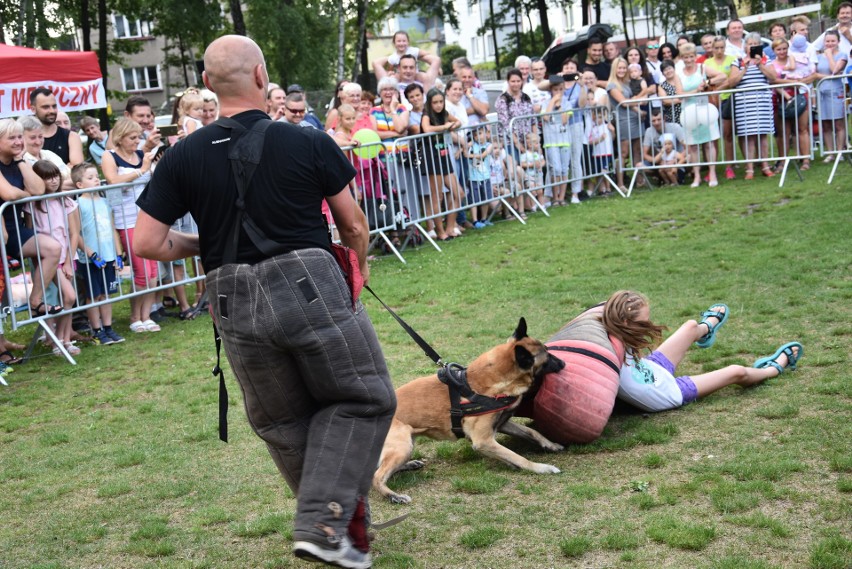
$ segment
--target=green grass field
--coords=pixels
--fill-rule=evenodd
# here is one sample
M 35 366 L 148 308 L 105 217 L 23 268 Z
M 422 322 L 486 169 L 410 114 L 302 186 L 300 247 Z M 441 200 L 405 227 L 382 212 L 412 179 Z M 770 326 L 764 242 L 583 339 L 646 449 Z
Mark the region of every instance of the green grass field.
M 673 329 L 718 300 L 730 305 L 731 316 L 712 349 L 692 351 L 678 371 L 695 374 L 733 363 L 748 365 L 786 341 L 800 340 L 806 348 L 798 370 L 751 389 L 729 388 L 680 410 L 650 416 L 622 411 L 615 414 L 600 441 L 550 455 L 508 438 L 505 443 L 532 459 L 558 465 L 561 475 L 533 475 L 475 455 L 468 442 L 418 441 L 415 453 L 428 463 L 422 471 L 396 476 L 391 484 L 414 498 L 410 506 L 395 506 L 373 497 L 374 519 L 379 522 L 409 511 L 410 519 L 377 534 L 375 568 L 711 567 L 716 568 L 849 567 L 852 556 L 852 384 L 848 367 L 852 324 L 852 186 L 846 164 L 830 187 L 827 167 L 815 165 L 803 183 L 793 178 L 780 190 L 775 180 L 727 183 L 715 189 L 662 189 L 555 209 L 550 218 L 534 214 L 526 227 L 510 221 L 448 243 L 441 254 L 426 248 L 406 252 L 407 265 L 387 256 L 372 265 L 372 287 L 448 360 L 465 363 L 511 334 L 520 316 L 527 318 L 530 334 L 545 340 L 578 312 L 622 287 L 642 291 L 652 299 L 652 317 Z M 308 567 L 289 553 L 294 501 L 261 443 L 247 426 L 234 377 L 226 370 L 231 396 L 231 444 L 217 441 L 217 382 L 210 373 L 215 358 L 208 317 L 192 322 L 169 321 L 160 334 L 133 335 L 122 345 L 85 348 L 75 368 L 52 356 L 18 366 L 0 393 L 0 568 L 257 568 Z M 434 370 L 431 363 L 373 298 L 365 296 L 396 385 Z M 117 330 L 127 330 L 127 307 L 118 307 Z M 13 335 L 19 342 L 30 337 L 30 327 Z

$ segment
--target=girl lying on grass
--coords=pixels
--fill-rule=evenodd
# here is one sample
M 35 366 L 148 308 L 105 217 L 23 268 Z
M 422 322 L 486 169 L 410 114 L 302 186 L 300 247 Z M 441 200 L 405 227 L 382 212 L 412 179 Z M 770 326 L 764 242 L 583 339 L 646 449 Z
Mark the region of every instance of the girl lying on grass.
M 794 370 L 803 353 L 803 346 L 798 342 L 790 342 L 783 345 L 772 355 L 756 360 L 751 368 L 738 365 L 732 365 L 710 372 L 693 376 L 675 376 L 675 369 L 693 343 L 702 348 L 709 348 L 715 343 L 717 331 L 728 319 L 728 306 L 720 303 L 715 304 L 702 314 L 702 321 L 688 320 L 647 356 L 641 357 L 641 353 L 658 342 L 665 327 L 654 324 L 650 319 L 650 307 L 647 298 L 640 293 L 629 291 L 617 291 L 604 304 L 601 320 L 608 333 L 624 342 L 626 357 L 620 372 L 618 398 L 646 411 L 655 412 L 677 408 L 732 384 L 749 387 L 779 375 L 787 369 Z

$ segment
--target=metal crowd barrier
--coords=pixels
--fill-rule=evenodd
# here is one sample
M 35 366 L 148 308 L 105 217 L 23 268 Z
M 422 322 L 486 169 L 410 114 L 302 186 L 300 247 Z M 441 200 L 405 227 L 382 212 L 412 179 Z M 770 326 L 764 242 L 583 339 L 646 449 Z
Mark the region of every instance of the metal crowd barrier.
M 490 176 L 484 181 L 484 168 L 492 163 L 482 147 L 502 146 L 502 140 L 497 134 L 494 121 L 443 133 L 423 134 L 397 138 L 393 143 L 391 155 L 395 156 L 392 179 L 397 181 L 398 210 L 406 213 L 401 221 L 404 228 L 412 227 L 422 239 L 429 242 L 436 250 L 441 251 L 437 239 L 443 231 L 444 218 L 451 219 L 454 215 L 458 223 L 460 215 L 469 215 L 478 222 L 480 214 L 485 218 L 480 221 L 489 221 L 496 211 L 498 202 L 519 218 L 509 201 L 510 195 L 492 186 Z
M 800 114 L 792 119 L 788 118 L 781 111 L 780 92 L 785 89 L 794 89 L 797 93 L 801 90 L 807 91 L 808 87 L 802 83 L 790 83 L 782 86 L 772 85 L 661 97 L 656 101 L 681 100 L 681 121 L 675 124 L 684 131 L 685 137 L 677 139 L 678 144 L 683 146 L 688 159 L 680 167 L 686 168 L 726 166 L 740 164 L 754 167 L 756 162 L 783 161 L 783 169 L 780 176 L 779 187 L 783 186 L 789 166 L 793 164 L 802 180 L 801 174 L 795 161 L 814 158 L 812 141 L 813 117 L 811 112 Z M 648 171 L 672 168 L 671 164 L 649 163 L 644 156 L 644 143 L 648 134 L 654 139 L 654 126 L 645 128 L 640 121 L 639 133 L 633 125 L 634 121 L 623 121 L 627 126 L 626 132 L 618 133 L 618 140 L 626 139 L 632 142 L 627 144 L 629 167 L 623 155 L 620 160 L 625 172 L 631 173 L 631 181 L 626 193 L 631 195 L 638 177 Z M 737 135 L 738 119 L 737 114 L 738 98 L 740 103 L 761 104 L 771 111 L 763 120 L 772 123 L 772 132 L 744 135 Z M 724 129 L 724 119 L 721 112 L 709 101 L 709 96 L 730 94 L 732 98 L 731 107 L 733 134 L 739 144 L 733 144 L 733 156 L 721 156 L 719 147 Z M 614 114 L 614 121 L 618 122 L 618 116 L 632 113 L 637 102 L 619 103 Z M 712 137 L 709 142 L 698 144 L 689 144 L 688 131 Z M 745 106 L 740 111 L 742 121 L 754 119 L 752 112 L 744 116 Z M 803 131 L 806 126 L 809 134 L 805 142 L 797 134 Z M 641 155 L 637 156 L 634 140 L 638 139 L 642 148 Z M 655 145 L 651 151 L 655 157 L 659 151 Z M 803 114 L 808 124 L 801 124 Z
M 584 182 L 588 180 L 596 182 L 594 190 L 602 183 L 607 183 L 616 191 L 621 191 L 612 178 L 614 163 L 613 157 L 614 143 L 609 127 L 610 115 L 608 107 L 596 106 L 517 117 L 510 121 L 510 132 L 514 127 L 514 121 L 533 121 L 540 129 L 544 160 L 543 172 L 535 171 L 533 175 L 539 181 L 531 184 L 519 180 L 516 185 L 516 195 L 521 192 L 531 193 L 542 192 L 551 200 L 564 201 L 569 194 L 578 194 L 583 190 Z
M 400 252 L 401 245 L 396 235 L 402 228 L 401 221 L 402 213 L 395 195 L 397 191 L 392 179 L 394 156 L 386 151 L 386 145 L 380 142 L 342 148 L 356 170 L 356 175 L 351 184 L 351 189 L 356 200 L 367 218 L 371 238 L 369 248 L 375 248 L 380 240 L 401 262 L 406 263 Z M 333 220 L 329 220 L 333 227 Z
M 852 101 L 847 94 L 848 85 L 852 75 L 848 73 L 820 79 L 813 90 L 817 105 L 817 116 L 819 124 L 819 137 L 820 155 L 827 157 L 833 157 L 831 172 L 828 179 L 828 184 L 832 182 L 841 160 L 845 160 L 852 166 L 852 141 L 850 141 L 850 108 Z M 842 116 L 837 118 L 836 108 L 837 104 L 842 105 Z M 823 120 L 823 116 L 830 117 Z
M 82 262 L 77 252 L 72 252 L 74 259 L 66 259 L 66 263 L 78 261 L 72 284 L 75 298 L 68 299 L 61 289 L 43 276 L 44 263 L 34 263 L 29 259 L 20 258 L 20 274 L 13 275 L 7 255 L 6 241 L 0 240 L 0 245 L 6 289 L 9 303 L 4 305 L 0 314 L 0 333 L 4 332 L 7 320 L 13 331 L 29 324 L 38 324 L 24 358 L 29 358 L 41 331 L 48 337 L 70 364 L 76 363 L 63 344 L 55 335 L 52 325 L 56 319 L 64 315 L 69 315 L 107 304 L 137 298 L 147 294 L 193 283 L 204 278 L 198 257 L 192 259 L 196 276 L 190 276 L 181 262 L 157 263 L 156 278 L 151 278 L 147 271 L 139 277 L 145 284 L 137 284 L 131 273 L 130 285 L 120 286 L 116 292 L 108 292 L 104 300 L 84 302 L 88 292 L 88 283 L 93 277 L 90 264 Z M 133 192 L 134 183 L 128 183 L 83 190 L 74 190 L 28 198 L 0 204 L 0 217 L 10 208 L 16 219 L 47 200 L 69 199 L 77 201 L 78 197 L 84 194 L 101 194 L 107 203 L 118 204 L 121 200 L 122 192 Z M 68 305 L 62 312 L 52 315 L 35 314 L 28 298 L 34 289 L 38 289 L 46 305 Z M 119 211 L 111 206 L 110 210 L 119 226 L 128 220 L 124 210 Z M 133 267 L 134 255 L 132 249 L 122 244 L 128 266 Z M 48 212 L 46 225 L 38 235 L 55 227 L 53 218 Z M 34 240 L 36 252 L 34 259 L 42 259 L 40 237 Z M 63 208 L 63 219 L 54 222 L 69 228 L 69 215 Z M 20 242 L 21 230 L 16 226 L 16 239 Z M 15 296 L 24 297 L 17 307 L 15 301 Z M 17 285 L 21 294 L 15 295 L 13 285 Z M 95 252 L 97 244 L 86 243 Z M 104 288 L 108 288 L 106 277 L 102 276 Z M 175 275 L 183 271 L 183 278 L 175 279 Z M 96 236 L 102 237 L 96 224 Z M 121 282 L 117 269 L 115 278 Z M 193 227 L 184 226 L 184 231 Z M 135 197 L 131 197 L 135 208 Z

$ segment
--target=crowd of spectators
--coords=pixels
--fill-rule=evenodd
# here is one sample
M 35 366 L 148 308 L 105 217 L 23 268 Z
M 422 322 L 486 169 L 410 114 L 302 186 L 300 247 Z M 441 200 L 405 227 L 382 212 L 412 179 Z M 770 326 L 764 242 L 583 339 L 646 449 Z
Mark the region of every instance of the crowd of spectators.
M 846 73 L 852 39 L 852 2 L 840 3 L 836 25 L 810 43 L 806 17 L 770 26 L 771 45 L 765 46 L 760 34 L 747 32 L 740 20 L 730 20 L 725 36 L 703 35 L 699 48 L 683 36 L 675 44 L 652 41 L 625 49 L 592 38 L 582 58 L 566 58 L 559 73 L 549 76 L 542 60 L 519 56 L 507 74 L 503 91 L 492 104 L 466 58 L 452 61 L 452 77 L 441 79 L 441 58 L 411 45 L 405 31 L 394 35 L 394 53 L 372 62 L 379 86 L 374 94 L 354 82 L 339 81 L 323 123 L 300 85 L 269 85 L 266 110 L 272 120 L 324 130 L 349 152 L 358 172 L 350 188 L 367 213 L 372 229 L 394 224 L 386 201 L 396 194 L 407 217 L 425 220 L 429 236 L 442 241 L 460 237 L 468 229 L 488 226 L 504 198 L 503 217 L 524 219 L 529 212 L 579 202 L 611 188 L 598 177 L 614 170 L 617 187 L 626 191 L 624 172 L 644 167 L 663 184 L 683 185 L 691 173 L 691 187 L 719 185 L 715 162 L 725 163 L 724 178 L 734 179 L 741 164 L 745 180 L 753 178 L 756 166 L 768 178 L 776 173 L 770 157 L 809 156 L 812 135 L 807 114 L 815 108 L 824 132 L 824 153 L 847 149 L 847 81 L 835 77 Z M 212 92 L 190 88 L 177 96 L 172 119 L 178 131 L 164 134 L 155 126 L 153 108 L 144 97 L 130 96 L 121 117 L 108 132 L 91 116 L 78 123 L 87 140 L 87 149 L 48 89 L 39 88 L 31 95 L 32 116 L 0 120 L 0 198 L 4 203 L 56 191 L 98 188 L 100 172 L 108 184 L 124 184 L 121 189 L 85 193 L 72 200 L 45 200 L 35 207 L 7 207 L 4 214 L 4 238 L 9 258 L 32 261 L 28 302 L 31 317 L 59 315 L 76 304 L 102 300 L 119 291 L 117 275 L 129 270 L 135 295 L 131 300 L 129 330 L 135 333 L 158 332 L 167 307 L 176 307 L 175 317 L 189 320 L 204 310 L 202 282 L 198 283 L 193 305 L 182 285 L 164 292 L 142 292 L 171 282 L 180 283 L 189 273 L 187 264 L 160 265 L 133 255 L 132 238 L 137 211 L 135 203 L 164 148 L 217 119 L 219 106 Z M 112 312 L 101 307 L 86 311 L 93 339 L 102 345 L 124 341 L 112 327 Z M 54 318 L 58 337 L 70 354 L 78 352 L 79 330 L 71 330 L 70 318 Z M 22 348 L 0 336 L 0 367 L 18 361 L 11 351 Z M 357 152 L 362 140 L 378 140 L 376 152 Z M 175 224 L 179 231 L 194 230 L 189 217 Z M 375 139 L 359 136 L 361 130 L 374 131 Z M 799 168 L 808 169 L 810 160 L 803 157 Z M 195 262 L 194 274 L 204 272 Z

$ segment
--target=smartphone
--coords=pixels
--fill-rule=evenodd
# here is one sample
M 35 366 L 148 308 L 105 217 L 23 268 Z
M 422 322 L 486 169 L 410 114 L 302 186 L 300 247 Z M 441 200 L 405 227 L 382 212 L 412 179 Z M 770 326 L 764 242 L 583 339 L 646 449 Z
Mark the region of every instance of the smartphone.
M 580 79 L 580 75 L 576 73 L 574 74 L 563 74 L 562 76 L 565 81 L 577 81 Z
M 153 157 L 152 161 L 156 162 L 157 161 L 162 157 L 169 147 L 165 145 L 162 145 L 157 148 L 156 152 Z
M 751 46 L 749 52 L 750 57 L 753 58 L 762 57 L 763 55 L 763 45 L 759 45 L 755 46 Z
M 178 125 L 174 124 L 169 124 L 171 125 L 166 125 L 158 127 L 158 129 L 162 137 L 177 136 L 178 134 Z

